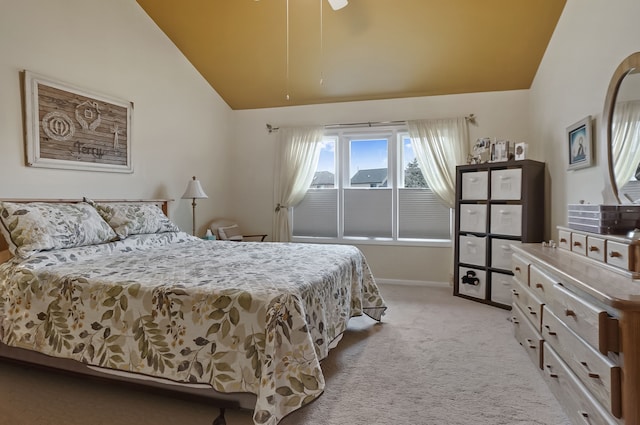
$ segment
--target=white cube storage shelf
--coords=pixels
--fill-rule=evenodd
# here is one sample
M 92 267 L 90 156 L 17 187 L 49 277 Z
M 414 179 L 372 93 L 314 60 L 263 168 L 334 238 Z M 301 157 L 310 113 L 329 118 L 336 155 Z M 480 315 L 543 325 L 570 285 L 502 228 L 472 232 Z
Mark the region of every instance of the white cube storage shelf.
M 511 308 L 511 288 L 513 276 L 511 262 L 511 245 L 526 242 L 542 242 L 544 229 L 544 211 L 545 163 L 531 160 L 522 160 L 457 166 L 456 190 L 454 295 L 508 309 Z

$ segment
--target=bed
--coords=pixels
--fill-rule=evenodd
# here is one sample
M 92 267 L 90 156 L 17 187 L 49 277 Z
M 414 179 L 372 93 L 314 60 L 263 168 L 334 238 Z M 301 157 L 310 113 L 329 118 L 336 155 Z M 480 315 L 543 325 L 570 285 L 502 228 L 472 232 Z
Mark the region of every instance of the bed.
M 166 216 L 166 201 L 85 201 L 48 201 L 0 200 L 0 352 L 0 356 L 116 379 L 139 381 L 152 386 L 195 394 L 209 391 L 235 401 L 237 394 L 251 394 L 250 404 L 255 424 L 276 424 L 285 416 L 322 395 L 325 384 L 320 364 L 345 331 L 350 317 L 366 314 L 379 322 L 386 308 L 363 254 L 354 246 L 281 243 L 206 241 L 181 232 Z

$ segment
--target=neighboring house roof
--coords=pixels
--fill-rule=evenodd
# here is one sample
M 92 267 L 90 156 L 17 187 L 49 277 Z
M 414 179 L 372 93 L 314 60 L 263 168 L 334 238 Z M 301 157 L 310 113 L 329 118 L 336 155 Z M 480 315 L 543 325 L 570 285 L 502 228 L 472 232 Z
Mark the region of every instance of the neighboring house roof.
M 315 174 L 311 184 L 312 186 L 329 185 L 335 185 L 335 178 L 334 174 L 328 171 L 319 171 L 315 173 Z
M 370 184 L 374 183 L 381 184 L 387 182 L 387 168 L 381 168 L 377 169 L 369 169 L 359 170 L 351 179 L 351 185 L 360 184 Z

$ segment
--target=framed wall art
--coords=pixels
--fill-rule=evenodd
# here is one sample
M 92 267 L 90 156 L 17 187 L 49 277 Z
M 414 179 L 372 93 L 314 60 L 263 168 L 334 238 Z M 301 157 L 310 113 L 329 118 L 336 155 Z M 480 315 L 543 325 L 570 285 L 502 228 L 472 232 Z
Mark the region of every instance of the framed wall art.
M 132 103 L 75 87 L 25 70 L 24 74 L 27 166 L 38 167 L 113 172 L 132 173 L 131 148 Z
M 588 116 L 567 128 L 568 163 L 568 170 L 578 169 L 588 167 L 593 164 L 592 140 L 591 123 L 591 116 Z

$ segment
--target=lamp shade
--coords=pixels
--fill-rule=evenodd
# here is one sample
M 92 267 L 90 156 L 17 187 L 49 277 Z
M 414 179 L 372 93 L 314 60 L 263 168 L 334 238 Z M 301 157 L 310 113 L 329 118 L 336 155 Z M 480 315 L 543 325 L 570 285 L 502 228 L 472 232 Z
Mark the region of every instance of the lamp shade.
M 182 194 L 182 199 L 203 199 L 208 197 L 202 188 L 199 179 L 198 181 L 194 175 L 191 181 L 189 181 L 186 189 L 183 195 Z
M 348 5 L 348 0 L 328 0 L 329 3 L 333 10 L 338 10 Z

